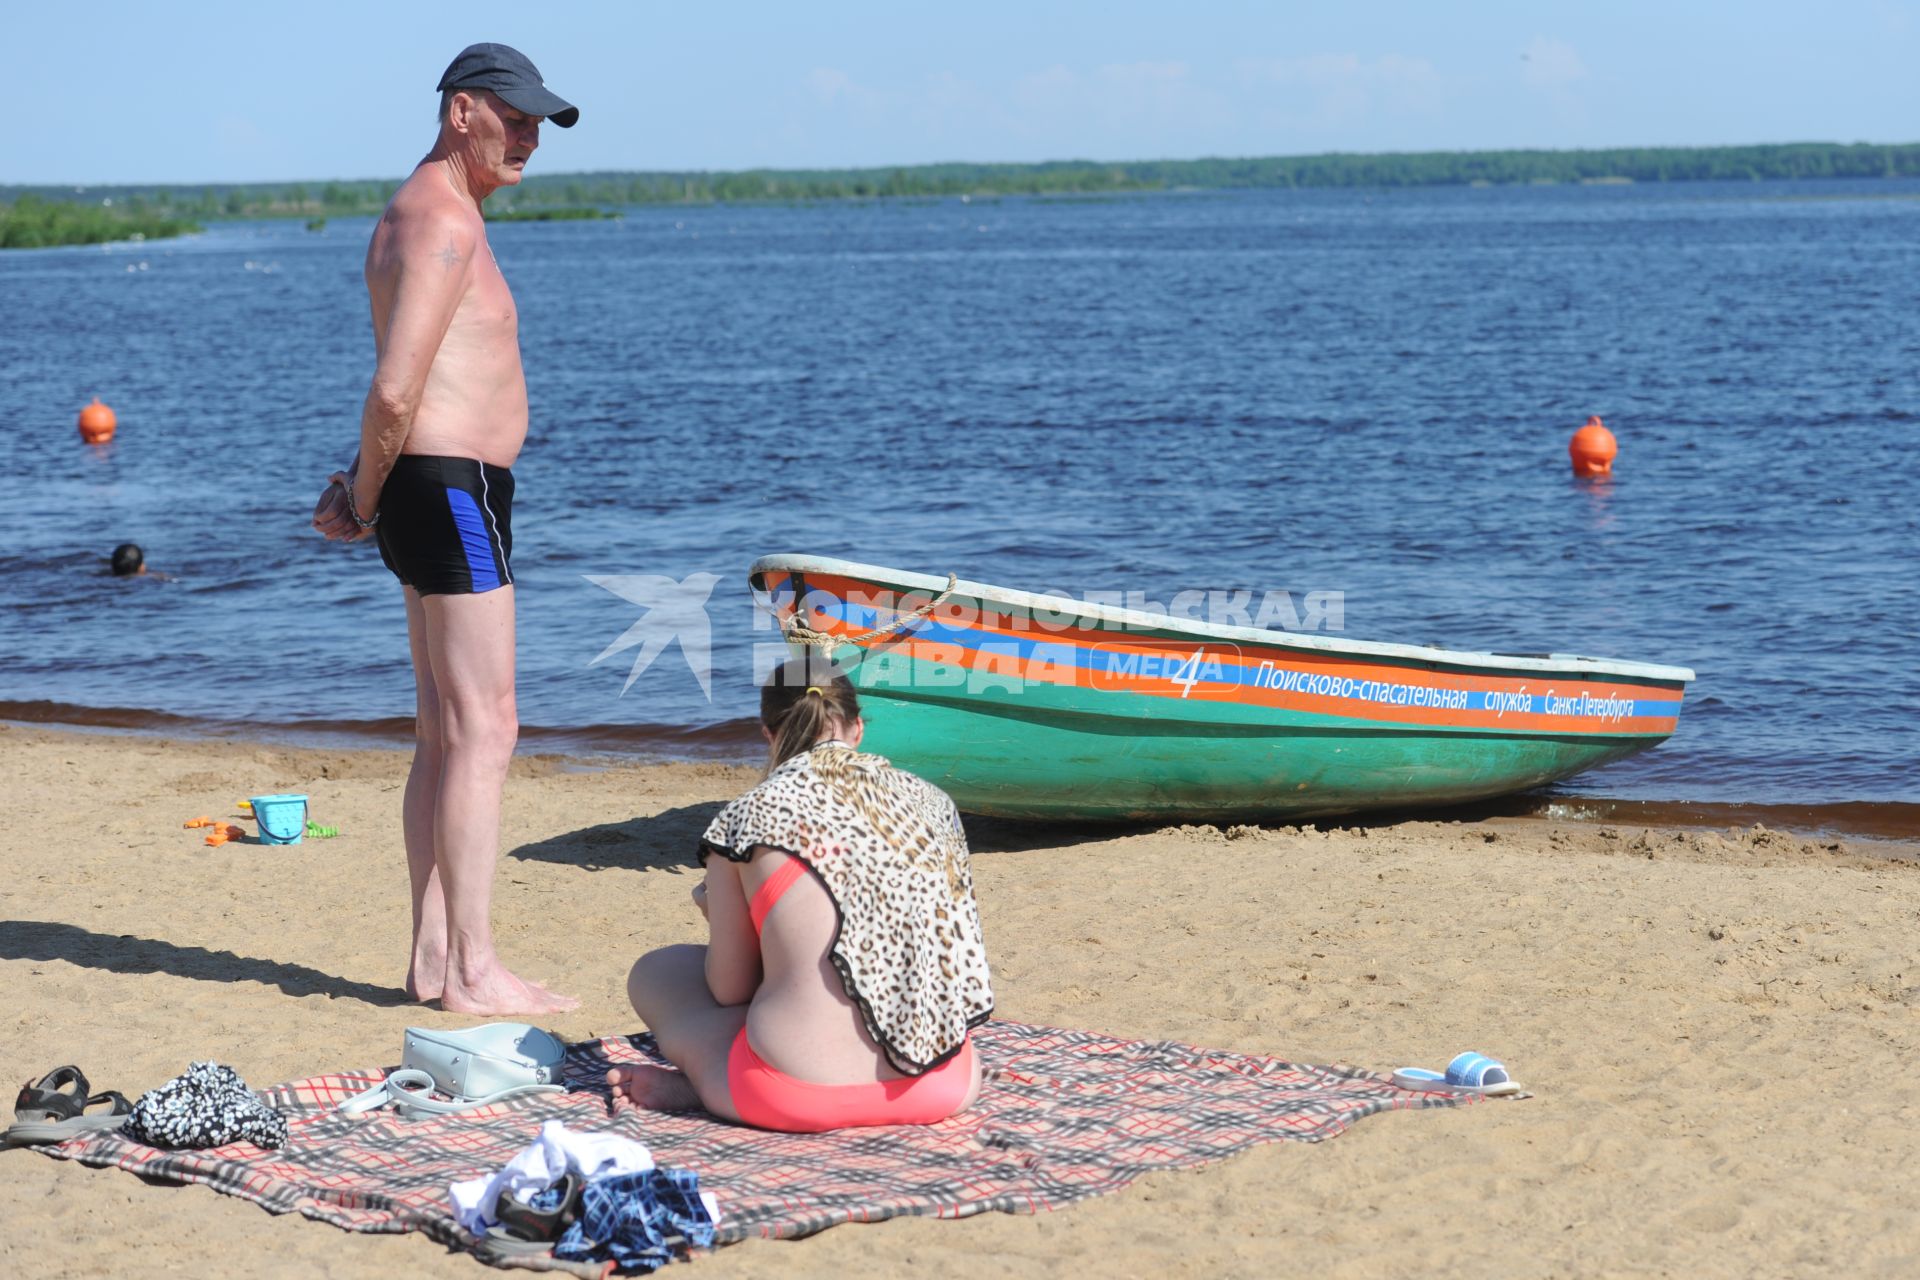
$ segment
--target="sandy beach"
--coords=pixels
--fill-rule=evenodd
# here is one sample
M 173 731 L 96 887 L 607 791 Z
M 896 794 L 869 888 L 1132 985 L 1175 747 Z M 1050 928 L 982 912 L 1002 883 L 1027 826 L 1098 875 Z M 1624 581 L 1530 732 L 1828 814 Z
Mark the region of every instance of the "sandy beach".
M 978 822 L 969 827 L 1000 1012 L 1008 1018 L 1382 1070 L 1444 1061 L 1465 1047 L 1501 1056 L 1536 1096 L 1453 1111 L 1383 1114 L 1320 1146 L 1284 1143 L 1049 1215 L 839 1227 L 800 1242 L 735 1245 L 697 1262 L 701 1276 L 838 1277 L 851 1274 L 1131 1275 L 1910 1275 L 1920 1268 L 1920 1116 L 1904 1081 L 1920 1047 L 1920 865 L 1912 848 L 1763 831 L 1667 831 L 1528 818 L 1316 829 L 1191 827 L 1117 833 Z M 204 1057 L 229 1063 L 256 1087 L 329 1069 L 392 1062 L 407 1024 L 458 1026 L 471 1020 L 407 1004 L 400 993 L 408 912 L 397 816 L 404 755 L 0 726 L 0 986 L 8 995 L 0 1067 L 12 1082 L 76 1061 L 99 1088 L 139 1093 Z M 571 1038 L 639 1031 L 622 995 L 627 964 L 643 949 L 702 936 L 689 898 L 695 837 L 719 805 L 755 780 L 748 768 L 520 757 L 507 790 L 495 922 L 508 960 L 584 1001 L 554 1027 Z M 0 1271 L 17 1278 L 114 1274 L 480 1277 L 481 1265 L 416 1236 L 360 1237 L 232 1199 L 15 1151 L 0 1155 Z M 345 834 L 295 847 L 205 846 L 183 819 L 231 815 L 236 797 L 280 789 L 310 793 L 315 817 Z

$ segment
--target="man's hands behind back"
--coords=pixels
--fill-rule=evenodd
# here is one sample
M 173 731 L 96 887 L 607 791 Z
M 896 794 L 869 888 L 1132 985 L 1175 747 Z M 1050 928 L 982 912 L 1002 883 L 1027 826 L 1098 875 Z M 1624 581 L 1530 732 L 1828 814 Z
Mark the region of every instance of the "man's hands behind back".
M 312 518 L 312 526 L 328 540 L 350 542 L 360 540 L 370 535 L 373 530 L 360 528 L 353 518 L 351 508 L 351 479 L 345 472 L 335 472 L 316 504 Z

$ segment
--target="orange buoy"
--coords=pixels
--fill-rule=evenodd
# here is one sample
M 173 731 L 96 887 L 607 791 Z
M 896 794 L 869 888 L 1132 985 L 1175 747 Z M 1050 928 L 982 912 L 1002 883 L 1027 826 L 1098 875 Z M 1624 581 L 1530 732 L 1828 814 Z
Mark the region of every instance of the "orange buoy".
M 1573 436 L 1568 446 L 1574 474 L 1583 478 L 1596 478 L 1609 476 L 1619 448 L 1614 436 L 1604 425 L 1598 415 L 1588 417 L 1587 421 Z
M 91 444 L 103 444 L 111 440 L 116 431 L 117 421 L 114 411 L 96 396 L 90 404 L 81 409 L 78 420 L 79 433 L 84 442 Z

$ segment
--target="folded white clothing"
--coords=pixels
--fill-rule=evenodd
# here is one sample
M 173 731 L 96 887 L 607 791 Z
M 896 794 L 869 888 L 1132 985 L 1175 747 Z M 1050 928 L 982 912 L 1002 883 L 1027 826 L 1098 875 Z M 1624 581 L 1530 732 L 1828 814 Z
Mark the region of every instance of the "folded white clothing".
M 500 1196 L 508 1191 L 521 1198 L 558 1183 L 569 1172 L 579 1173 L 589 1180 L 602 1176 L 646 1172 L 656 1165 L 649 1149 L 640 1142 L 608 1132 L 574 1133 L 558 1120 L 544 1122 L 538 1138 L 492 1175 L 451 1184 L 449 1192 L 456 1217 L 463 1227 L 479 1235 L 497 1222 L 496 1210 Z

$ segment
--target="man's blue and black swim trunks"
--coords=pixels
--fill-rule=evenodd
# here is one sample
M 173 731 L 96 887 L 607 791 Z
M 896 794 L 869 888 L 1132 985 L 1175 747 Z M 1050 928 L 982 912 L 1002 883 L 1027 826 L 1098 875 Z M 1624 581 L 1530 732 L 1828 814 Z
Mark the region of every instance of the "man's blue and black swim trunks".
M 513 584 L 510 566 L 513 480 L 510 470 L 467 458 L 401 454 L 381 490 L 376 538 L 383 561 L 400 581 L 422 595 L 480 593 Z

